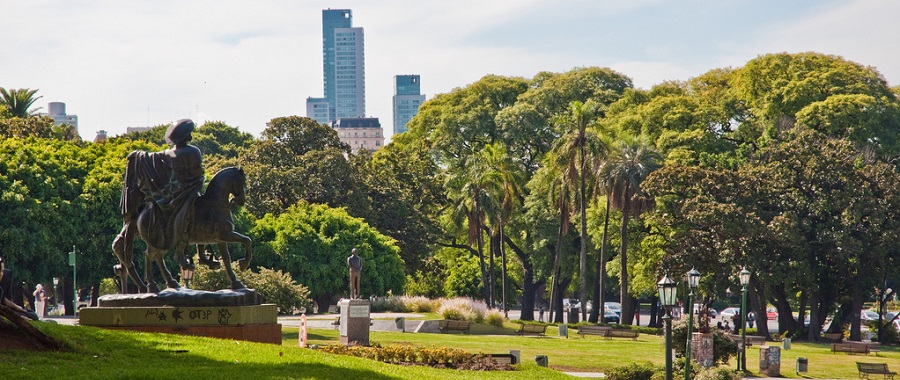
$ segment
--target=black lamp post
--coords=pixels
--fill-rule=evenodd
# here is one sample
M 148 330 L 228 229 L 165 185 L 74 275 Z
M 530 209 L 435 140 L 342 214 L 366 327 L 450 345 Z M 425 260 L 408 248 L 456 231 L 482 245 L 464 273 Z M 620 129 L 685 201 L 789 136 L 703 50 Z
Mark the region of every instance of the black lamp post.
M 746 329 L 747 313 L 746 306 L 747 286 L 749 283 L 751 273 L 743 266 L 742 269 L 739 273 L 739 279 L 742 286 L 742 295 L 741 314 L 742 318 L 741 327 L 741 337 L 742 341 L 741 348 L 741 357 L 739 363 L 739 370 L 746 372 L 747 371 L 746 364 Z
M 671 315 L 671 308 L 675 305 L 677 297 L 677 284 L 666 275 L 658 282 L 658 289 L 660 302 L 661 306 L 665 308 L 666 314 L 662 318 L 665 323 L 665 353 L 666 357 L 665 361 L 666 375 L 665 380 L 673 380 L 672 362 L 671 327 L 672 316 Z
M 692 338 L 693 316 L 693 300 L 694 290 L 699 286 L 700 272 L 693 268 L 687 273 L 689 291 L 688 298 L 688 303 L 685 307 L 689 314 L 689 318 L 687 328 L 687 335 L 685 353 L 685 365 L 684 380 L 691 380 L 691 346 Z

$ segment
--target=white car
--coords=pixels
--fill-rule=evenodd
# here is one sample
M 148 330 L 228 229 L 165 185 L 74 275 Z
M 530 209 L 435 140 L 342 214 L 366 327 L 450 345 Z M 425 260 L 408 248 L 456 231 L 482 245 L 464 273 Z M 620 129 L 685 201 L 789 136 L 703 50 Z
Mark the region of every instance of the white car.
M 863 321 L 877 321 L 879 318 L 879 314 L 873 311 L 869 310 L 864 310 L 862 311 L 861 312 L 860 319 Z
M 729 307 L 725 309 L 723 309 L 720 313 L 721 318 L 722 316 L 722 320 L 729 321 L 736 315 L 740 314 L 740 308 L 736 307 Z

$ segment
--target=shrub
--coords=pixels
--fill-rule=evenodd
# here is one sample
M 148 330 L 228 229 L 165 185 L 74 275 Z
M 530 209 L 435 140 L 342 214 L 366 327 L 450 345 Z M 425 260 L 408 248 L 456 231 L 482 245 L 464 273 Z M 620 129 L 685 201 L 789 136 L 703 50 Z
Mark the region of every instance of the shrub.
M 390 295 L 386 297 L 378 297 L 374 298 L 371 302 L 371 312 L 405 312 L 406 310 L 404 305 L 400 297 Z
M 499 327 L 502 327 L 505 320 L 504 314 L 501 310 L 497 309 L 489 309 L 485 314 L 484 320 L 487 324 Z
M 616 367 L 605 373 L 607 380 L 651 380 L 654 376 L 655 373 L 662 372 L 664 377 L 664 367 L 655 366 L 649 362 L 634 362 L 624 366 Z
M 715 368 L 711 368 L 703 369 L 696 375 L 695 380 L 738 380 L 742 379 L 742 375 L 739 371 L 728 368 L 720 367 Z
M 478 323 L 483 321 L 487 306 L 481 301 L 476 301 L 467 297 L 460 297 L 452 299 L 446 300 L 437 312 L 445 319 L 467 321 L 472 321 Z
M 713 337 L 713 358 L 715 363 L 722 364 L 726 364 L 736 353 L 737 347 L 737 343 L 733 341 L 725 331 L 719 330 L 712 331 Z M 672 338 L 673 342 L 687 342 L 687 321 L 683 320 L 672 324 Z M 684 356 L 685 345 L 674 345 L 674 349 L 677 355 Z
M 411 312 L 420 312 L 424 313 L 433 312 L 439 309 L 445 299 L 432 299 L 422 296 L 402 296 L 400 299 L 406 311 Z
M 241 271 L 237 269 L 237 263 L 233 263 L 234 270 L 239 280 L 243 282 L 248 288 L 255 289 L 265 302 L 276 304 L 281 314 L 286 314 L 306 309 L 311 303 L 308 287 L 295 283 L 290 274 L 280 271 L 259 267 L 257 273 L 251 270 Z M 231 288 L 231 283 L 224 269 L 212 270 L 204 266 L 197 266 L 191 285 L 194 289 L 212 291 Z
M 362 346 L 327 345 L 318 348 L 330 353 L 355 356 L 388 363 L 399 364 L 410 364 L 463 369 L 487 369 L 491 370 L 504 369 L 512 369 L 507 365 L 494 365 L 486 359 L 489 355 L 481 354 L 472 354 L 459 349 L 443 347 L 439 348 L 423 348 L 404 345 L 399 345 L 383 347 L 374 346 L 370 347 Z

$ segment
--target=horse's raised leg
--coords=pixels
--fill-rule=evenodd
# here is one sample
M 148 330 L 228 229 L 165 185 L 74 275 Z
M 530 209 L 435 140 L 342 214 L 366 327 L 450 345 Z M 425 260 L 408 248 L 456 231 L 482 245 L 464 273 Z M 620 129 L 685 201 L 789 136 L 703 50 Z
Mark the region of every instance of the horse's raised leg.
M 229 278 L 232 282 L 232 289 L 246 289 L 246 286 L 242 282 L 238 280 L 231 265 L 231 257 L 227 247 L 227 243 L 218 243 L 218 245 L 223 265 Z
M 248 237 L 239 233 L 234 231 L 230 231 L 230 232 L 222 241 L 227 242 L 239 243 L 243 245 L 245 252 L 245 256 L 238 261 L 241 271 L 249 269 L 249 264 L 252 259 L 252 240 Z

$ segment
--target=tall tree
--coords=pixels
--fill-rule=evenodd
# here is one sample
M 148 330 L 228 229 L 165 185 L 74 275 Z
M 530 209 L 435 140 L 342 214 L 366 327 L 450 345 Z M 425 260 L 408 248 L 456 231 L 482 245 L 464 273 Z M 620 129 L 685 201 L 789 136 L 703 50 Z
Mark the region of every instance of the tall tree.
M 578 190 L 577 210 L 580 214 L 580 226 L 579 285 L 579 298 L 586 306 L 587 294 L 587 252 L 586 211 L 587 201 L 590 197 L 587 178 L 589 174 L 588 166 L 596 167 L 606 154 L 607 148 L 602 139 L 589 127 L 595 120 L 598 108 L 598 104 L 590 100 L 586 103 L 575 101 L 571 102 L 566 113 L 557 118 L 557 125 L 564 133 L 561 138 L 557 140 L 551 152 L 555 165 L 560 167 L 563 180 L 568 183 L 570 187 Z M 582 319 L 586 319 L 586 307 L 581 307 Z
M 608 164 L 601 166 L 601 170 L 598 176 L 603 186 L 611 190 L 608 195 L 611 199 L 610 205 L 621 212 L 622 218 L 620 229 L 620 302 L 622 306 L 622 323 L 631 324 L 633 317 L 632 298 L 629 292 L 628 259 L 628 228 L 630 217 L 639 215 L 653 207 L 653 200 L 641 189 L 641 184 L 648 175 L 660 167 L 661 156 L 645 139 L 624 137 L 615 147 L 607 158 Z

